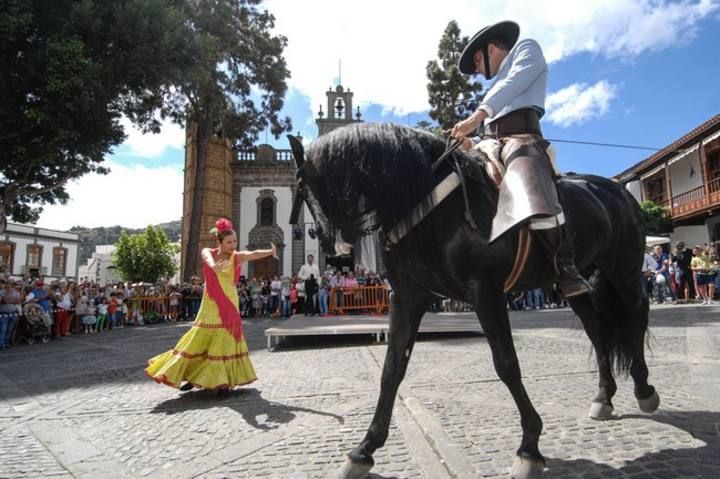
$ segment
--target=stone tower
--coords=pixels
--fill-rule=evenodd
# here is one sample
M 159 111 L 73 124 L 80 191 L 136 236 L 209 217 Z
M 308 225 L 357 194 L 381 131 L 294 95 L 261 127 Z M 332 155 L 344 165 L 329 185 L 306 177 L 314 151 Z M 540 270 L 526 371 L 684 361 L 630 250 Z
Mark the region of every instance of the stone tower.
M 358 122 L 361 122 L 361 114 L 358 107 L 353 120 L 352 102 L 353 94 L 348 87 L 346 91 L 342 85 L 338 85 L 334 90 L 330 89 L 326 92 L 327 100 L 327 116 L 326 118 L 321 104 L 316 121 L 319 137 L 339 127 Z
M 231 165 L 234 155 L 228 140 L 217 136 L 212 136 L 209 141 L 207 153 L 207 161 L 203 183 L 197 186 L 196 135 L 196 127 L 188 123 L 186 134 L 182 229 L 181 243 L 182 247 L 181 266 L 181 276 L 185 282 L 192 276 L 202 277 L 202 262 L 200 258 L 200 252 L 204 247 L 216 247 L 216 241 L 209 232 L 218 218 L 222 216 L 232 219 L 232 186 L 233 178 Z M 199 232 L 191 237 L 191 226 L 192 210 L 195 199 L 195 193 L 200 189 L 200 225 Z M 189 261 L 188 250 L 196 250 L 195 262 Z M 197 248 L 188 248 L 188 245 L 197 245 Z

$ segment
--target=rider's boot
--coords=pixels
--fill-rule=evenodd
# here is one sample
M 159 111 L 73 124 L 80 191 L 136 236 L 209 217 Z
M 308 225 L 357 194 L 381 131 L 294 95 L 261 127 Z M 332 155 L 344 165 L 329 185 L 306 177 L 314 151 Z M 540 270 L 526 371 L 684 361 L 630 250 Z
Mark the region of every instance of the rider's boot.
M 591 288 L 589 284 L 576 268 L 574 260 L 574 250 L 573 235 L 565 225 L 551 229 L 535 230 L 536 237 L 542 245 L 556 271 L 559 289 L 566 298 L 576 296 L 590 292 Z

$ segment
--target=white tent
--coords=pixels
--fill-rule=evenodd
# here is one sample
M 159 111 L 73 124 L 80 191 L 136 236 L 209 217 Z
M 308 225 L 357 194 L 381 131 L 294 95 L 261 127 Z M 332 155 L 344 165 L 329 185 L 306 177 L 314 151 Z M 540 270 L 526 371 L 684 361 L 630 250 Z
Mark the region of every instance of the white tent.
M 667 237 L 653 236 L 646 236 L 646 246 L 651 247 L 649 246 L 661 245 L 666 243 L 670 243 L 671 239 Z

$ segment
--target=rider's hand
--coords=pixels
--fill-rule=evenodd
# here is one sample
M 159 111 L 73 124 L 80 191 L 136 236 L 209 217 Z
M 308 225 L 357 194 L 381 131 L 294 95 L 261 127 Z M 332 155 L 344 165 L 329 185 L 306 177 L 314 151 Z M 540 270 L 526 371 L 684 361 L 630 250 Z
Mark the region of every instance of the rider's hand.
M 476 110 L 471 116 L 466 119 L 455 124 L 451 132 L 451 136 L 454 138 L 460 139 L 467 136 L 475 131 L 487 117 L 487 113 L 483 110 Z

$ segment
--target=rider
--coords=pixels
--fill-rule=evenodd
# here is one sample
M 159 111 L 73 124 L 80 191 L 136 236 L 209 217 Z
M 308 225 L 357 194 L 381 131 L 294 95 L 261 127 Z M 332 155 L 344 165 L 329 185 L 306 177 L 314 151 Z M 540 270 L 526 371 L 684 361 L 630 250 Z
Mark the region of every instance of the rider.
M 558 284 L 565 297 L 571 297 L 588 292 L 590 287 L 575 267 L 572 235 L 564 225 L 565 217 L 559 201 L 552 166 L 546 151 L 547 143 L 542 136 L 539 120 L 544 113 L 547 67 L 541 48 L 535 40 L 525 39 L 518 42 L 519 26 L 510 20 L 484 27 L 471 39 L 460 57 L 459 68 L 461 72 L 469 75 L 480 73 L 487 79 L 496 78 L 476 111 L 469 117 L 454 126 L 450 135 L 463 142 L 464 149 L 469 149 L 474 142 L 466 136 L 484 126 L 479 136 L 498 139 L 502 146 L 500 158 L 507 169 L 499 188 L 498 208 L 494 218 L 490 238 L 491 242 L 515 226 L 529 219 L 529 227 L 534 230 L 559 275 Z

